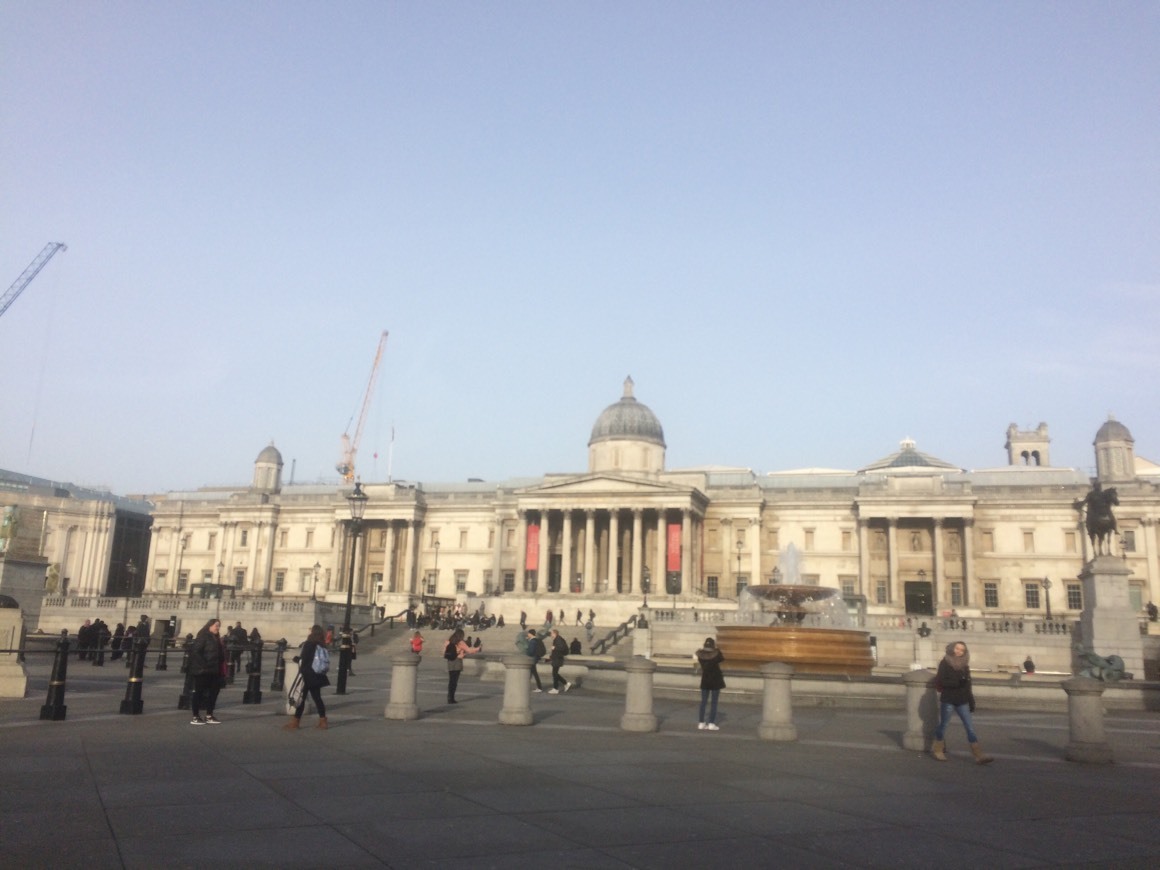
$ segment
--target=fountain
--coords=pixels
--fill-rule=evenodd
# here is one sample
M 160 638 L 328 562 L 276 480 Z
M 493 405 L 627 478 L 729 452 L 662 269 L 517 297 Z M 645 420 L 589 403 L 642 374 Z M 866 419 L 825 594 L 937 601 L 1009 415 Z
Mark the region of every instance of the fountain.
M 874 665 L 868 632 L 856 630 L 838 589 L 801 584 L 797 549 L 791 544 L 780 555 L 780 571 L 787 582 L 749 587 L 741 593 L 737 623 L 717 626 L 717 642 L 730 668 L 755 671 L 765 662 L 782 662 L 792 665 L 797 673 L 822 674 L 869 675 Z

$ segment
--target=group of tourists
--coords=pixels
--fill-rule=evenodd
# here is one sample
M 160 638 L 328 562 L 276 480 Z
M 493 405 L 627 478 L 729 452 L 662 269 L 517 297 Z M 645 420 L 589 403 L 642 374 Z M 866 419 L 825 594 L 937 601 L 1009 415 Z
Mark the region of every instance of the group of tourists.
M 111 632 L 108 624 L 100 618 L 86 619 L 77 631 L 77 656 L 80 661 L 88 660 L 103 665 L 106 648 L 111 651 L 110 659 L 119 660 L 125 652 L 129 650 L 136 639 L 143 637 L 148 640 L 150 636 L 150 621 L 148 615 L 142 614 L 139 622 L 134 626 L 119 622 Z

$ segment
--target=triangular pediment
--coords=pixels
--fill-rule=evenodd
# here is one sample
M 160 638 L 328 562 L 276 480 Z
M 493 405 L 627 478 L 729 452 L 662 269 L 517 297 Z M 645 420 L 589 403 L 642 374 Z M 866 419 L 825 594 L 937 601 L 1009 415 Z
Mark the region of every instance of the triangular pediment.
M 651 479 L 603 474 L 590 474 L 549 480 L 540 485 L 519 490 L 518 495 L 550 496 L 595 495 L 615 496 L 620 495 L 687 494 L 691 489 L 687 486 L 678 486 Z

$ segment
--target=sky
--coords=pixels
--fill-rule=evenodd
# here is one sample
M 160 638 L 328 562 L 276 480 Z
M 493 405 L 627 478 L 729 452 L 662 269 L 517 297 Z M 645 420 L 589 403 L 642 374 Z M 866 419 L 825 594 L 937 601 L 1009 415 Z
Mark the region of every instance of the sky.
M 36 2 L 0 5 L 0 288 L 15 280 L 48 242 L 67 243 L 0 319 L 0 469 L 132 494 L 249 483 L 257 454 L 272 441 L 285 457 L 284 481 L 337 483 L 340 436 L 356 427 L 381 331 L 389 331 L 356 465 L 364 482 L 492 480 L 586 471 L 588 435 L 601 410 L 620 399 L 626 375 L 665 428 L 668 469 L 722 464 L 765 472 L 810 467 L 857 469 L 897 450 L 900 439 L 966 469 L 1004 466 L 1006 426 L 1050 426 L 1052 465 L 1091 469 L 1095 432 L 1111 413 L 1134 433 L 1137 455 L 1160 460 L 1160 16 L 1157 2 L 421 2 Z

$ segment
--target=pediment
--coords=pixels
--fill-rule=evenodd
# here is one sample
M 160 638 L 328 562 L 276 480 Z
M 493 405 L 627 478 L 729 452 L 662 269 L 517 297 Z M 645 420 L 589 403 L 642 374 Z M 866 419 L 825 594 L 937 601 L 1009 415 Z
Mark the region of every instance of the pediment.
M 638 497 L 652 495 L 689 494 L 691 487 L 674 485 L 653 480 L 635 477 L 625 477 L 603 474 L 591 474 L 556 480 L 518 491 L 520 496 L 568 496 L 579 495 L 586 496 L 601 495 L 606 496 L 629 495 Z

